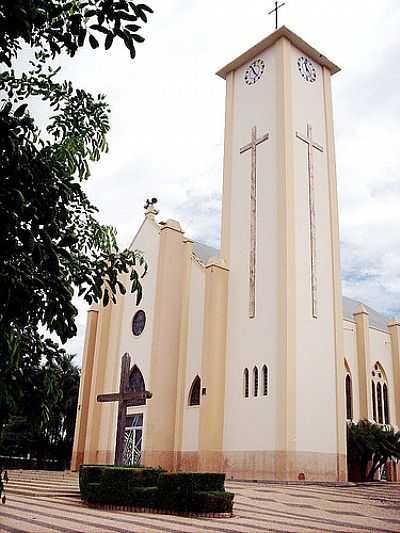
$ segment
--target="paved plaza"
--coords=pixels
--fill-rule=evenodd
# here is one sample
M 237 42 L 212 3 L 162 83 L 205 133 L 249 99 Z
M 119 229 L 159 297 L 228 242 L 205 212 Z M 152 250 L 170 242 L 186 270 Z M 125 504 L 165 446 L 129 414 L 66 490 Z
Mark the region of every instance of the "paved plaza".
M 87 508 L 80 500 L 77 475 L 72 473 L 53 473 L 25 471 L 11 471 L 7 494 L 7 504 L 0 507 L 0 532 L 30 533 L 35 532 L 46 533 L 63 532 L 67 533 L 136 532 L 140 533 L 161 532 L 177 533 L 218 532 L 234 533 L 255 532 L 307 532 L 314 533 L 323 531 L 334 532 L 400 532 L 400 484 L 372 484 L 366 485 L 336 484 L 328 485 L 272 484 L 227 482 L 227 489 L 235 493 L 234 517 L 221 519 L 189 518 L 138 513 L 102 511 Z

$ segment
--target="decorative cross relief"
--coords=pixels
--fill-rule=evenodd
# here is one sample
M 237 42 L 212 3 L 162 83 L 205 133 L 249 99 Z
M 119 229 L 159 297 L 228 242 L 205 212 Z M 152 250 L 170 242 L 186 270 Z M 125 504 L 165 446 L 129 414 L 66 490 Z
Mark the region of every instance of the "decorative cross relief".
M 129 378 L 131 358 L 129 354 L 125 353 L 121 360 L 120 388 L 118 393 L 102 394 L 97 396 L 97 402 L 111 402 L 118 401 L 118 414 L 116 438 L 115 455 L 114 465 L 123 465 L 123 460 L 126 421 L 126 412 L 129 402 L 141 400 L 146 404 L 146 399 L 152 398 L 152 394 L 148 391 L 140 392 L 129 390 Z
M 309 187 L 309 207 L 310 229 L 311 262 L 311 278 L 312 300 L 312 314 L 313 318 L 318 318 L 318 294 L 317 259 L 316 234 L 316 223 L 315 200 L 315 187 L 314 166 L 313 149 L 323 152 L 323 147 L 316 143 L 312 137 L 312 126 L 307 123 L 307 136 L 305 137 L 300 133 L 296 131 L 296 137 L 306 143 L 308 148 L 308 165 Z
M 251 187 L 250 210 L 250 250 L 249 273 L 249 318 L 255 318 L 255 289 L 256 267 L 256 237 L 257 215 L 257 197 L 256 184 L 257 180 L 256 169 L 256 160 L 257 146 L 269 139 L 269 132 L 257 139 L 257 131 L 256 126 L 253 126 L 251 134 L 251 142 L 240 149 L 240 155 L 251 149 Z

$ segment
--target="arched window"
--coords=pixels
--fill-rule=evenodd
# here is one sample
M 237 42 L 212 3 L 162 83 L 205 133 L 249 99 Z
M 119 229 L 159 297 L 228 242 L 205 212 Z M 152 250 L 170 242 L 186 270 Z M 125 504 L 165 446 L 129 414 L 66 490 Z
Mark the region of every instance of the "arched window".
M 346 377 L 345 385 L 346 393 L 346 417 L 348 420 L 352 420 L 353 416 L 352 395 L 352 380 L 350 374 L 347 374 Z
M 243 378 L 243 393 L 245 398 L 248 398 L 249 396 L 249 372 L 247 368 L 244 369 Z
M 264 365 L 262 369 L 263 387 L 263 395 L 266 396 L 268 395 L 268 369 L 266 365 Z
M 380 424 L 390 424 L 389 413 L 389 400 L 388 387 L 386 375 L 384 370 L 380 363 L 376 362 L 371 373 L 372 375 L 372 384 L 371 382 L 372 390 L 373 415 L 374 421 Z
M 258 395 L 258 368 L 256 367 L 254 367 L 253 372 L 253 393 L 254 397 L 257 397 Z
M 201 381 L 199 377 L 200 376 L 196 376 L 193 381 L 190 391 L 189 396 L 189 406 L 196 406 L 200 405 L 200 397 Z
M 143 393 L 146 391 L 144 379 L 142 374 L 140 370 L 137 365 L 134 365 L 130 373 L 129 378 L 129 390 L 134 392 Z M 127 406 L 133 406 L 142 405 L 146 404 L 146 399 L 145 398 L 138 400 L 131 400 L 127 402 Z

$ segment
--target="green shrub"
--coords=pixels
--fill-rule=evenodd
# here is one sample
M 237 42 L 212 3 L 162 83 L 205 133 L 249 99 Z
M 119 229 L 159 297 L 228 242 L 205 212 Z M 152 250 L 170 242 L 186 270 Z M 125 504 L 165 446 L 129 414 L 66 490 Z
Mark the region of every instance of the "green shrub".
M 214 491 L 212 492 L 194 492 L 192 502 L 192 511 L 202 513 L 232 513 L 234 494 L 229 492 L 221 491 Z
M 158 487 L 135 487 L 133 486 L 126 489 L 119 487 L 115 490 L 110 489 L 105 483 L 90 483 L 88 488 L 89 490 L 89 494 L 87 500 L 90 503 L 114 505 L 123 505 L 135 507 L 145 507 L 150 508 L 157 507 L 158 501 Z
M 234 494 L 225 492 L 224 486 L 225 474 L 205 473 L 166 473 L 162 469 L 146 468 L 141 469 L 123 466 L 119 467 L 107 465 L 81 465 L 79 480 L 82 499 L 91 503 L 163 509 L 181 512 L 222 513 L 232 512 Z
M 159 490 L 159 507 L 163 509 L 180 511 L 181 512 L 189 512 L 194 511 L 194 494 L 199 493 L 224 493 L 224 486 L 225 474 L 203 473 L 164 473 L 160 475 L 158 484 Z M 202 512 L 209 512 L 205 510 Z
M 213 473 L 188 473 L 161 473 L 159 481 L 159 489 L 165 491 L 173 491 L 188 490 L 192 492 L 197 491 L 207 492 L 214 491 L 224 491 L 225 474 Z
M 142 503 L 135 503 L 138 501 L 142 502 L 142 495 L 146 492 L 138 489 L 153 488 L 152 498 L 155 498 L 155 491 L 158 481 L 159 475 L 164 470 L 151 468 L 141 468 L 118 467 L 107 465 L 81 465 L 79 479 L 81 495 L 82 499 L 94 503 L 106 503 L 118 505 L 142 505 Z

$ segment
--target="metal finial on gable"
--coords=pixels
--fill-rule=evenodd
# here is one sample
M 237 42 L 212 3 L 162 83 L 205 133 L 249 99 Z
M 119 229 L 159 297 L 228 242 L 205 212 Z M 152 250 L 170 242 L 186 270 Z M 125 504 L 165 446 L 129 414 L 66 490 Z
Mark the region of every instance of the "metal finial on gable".
M 158 202 L 157 198 L 154 197 L 150 199 L 147 199 L 144 206 L 145 212 L 146 217 L 149 216 L 153 218 L 160 212 L 155 207 L 155 206 Z

